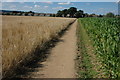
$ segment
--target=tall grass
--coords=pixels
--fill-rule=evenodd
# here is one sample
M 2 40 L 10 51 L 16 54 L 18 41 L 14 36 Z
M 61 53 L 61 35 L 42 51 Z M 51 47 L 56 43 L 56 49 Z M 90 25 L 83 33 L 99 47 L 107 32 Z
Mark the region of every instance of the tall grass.
M 68 25 L 74 21 L 76 19 L 64 18 L 60 18 L 38 17 L 27 17 L 9 16 L 3 16 L 2 19 L 3 17 L 2 35 L 3 51 L 2 58 L 3 64 L 2 62 L 3 72 L 3 76 L 6 75 L 7 71 L 8 71 L 12 68 L 16 66 L 21 62 L 22 62 L 24 58 L 25 58 L 29 55 L 31 58 L 32 56 L 31 52 L 38 46 L 36 45 L 41 45 L 41 46 L 47 41 L 48 41 L 54 37 L 58 35 L 56 34 L 61 31 L 63 29 L 67 27 L 67 25 Z

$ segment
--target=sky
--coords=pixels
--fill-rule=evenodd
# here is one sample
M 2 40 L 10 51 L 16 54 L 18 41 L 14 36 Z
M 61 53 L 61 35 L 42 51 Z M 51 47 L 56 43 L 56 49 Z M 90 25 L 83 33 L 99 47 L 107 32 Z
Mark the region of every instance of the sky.
M 24 2 L 22 1 L 27 2 L 44 2 L 48 1 L 55 2 L 69 2 L 67 1 L 74 2 L 116 2 L 120 0 L 1 0 L 4 2 L 14 2 L 12 1 L 17 2 Z
M 11 10 L 26 11 L 30 11 L 42 13 L 57 13 L 58 9 L 59 10 L 67 9 L 71 7 L 75 7 L 79 10 L 82 10 L 86 13 L 93 14 L 91 13 L 100 14 L 105 14 L 109 12 L 111 12 L 115 14 L 119 13 L 118 12 L 118 4 L 117 2 L 113 2 L 113 0 L 109 0 L 110 1 L 112 2 L 70 2 L 70 0 L 66 2 L 52 2 L 52 0 L 50 1 L 44 2 L 35 2 L 39 0 L 37 0 L 33 2 L 17 2 L 17 0 L 5 0 L 8 1 L 12 1 L 10 2 L 2 2 L 2 10 Z M 22 0 L 24 1 L 26 0 Z M 105 0 L 107 1 L 109 1 L 107 0 Z M 56 0 L 53 0 L 54 1 Z

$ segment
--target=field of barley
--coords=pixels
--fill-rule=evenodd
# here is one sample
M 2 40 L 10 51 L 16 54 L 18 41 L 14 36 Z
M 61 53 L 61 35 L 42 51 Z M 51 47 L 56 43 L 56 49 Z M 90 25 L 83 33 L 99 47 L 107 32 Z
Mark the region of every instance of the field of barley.
M 15 68 L 17 66 L 28 56 L 29 56 L 29 60 L 32 56 L 32 54 L 31 54 L 38 45 L 42 46 L 45 42 L 50 40 L 54 37 L 58 35 L 56 34 L 65 28 L 71 23 L 74 22 L 75 19 L 73 18 L 62 18 L 38 17 L 29 17 L 11 16 L 2 16 L 2 41 L 3 45 L 2 64 L 3 70 L 2 68 L 3 76 L 5 76 L 10 72 L 11 68 Z

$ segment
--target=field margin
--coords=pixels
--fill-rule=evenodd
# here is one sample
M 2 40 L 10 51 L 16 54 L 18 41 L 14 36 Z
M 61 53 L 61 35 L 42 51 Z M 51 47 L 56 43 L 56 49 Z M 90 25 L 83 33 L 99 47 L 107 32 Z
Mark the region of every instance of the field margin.
M 76 31 L 77 39 L 77 47 L 78 45 L 77 54 L 77 58 L 76 56 L 77 63 L 76 61 L 77 65 L 77 72 L 78 70 L 77 74 L 77 77 L 82 78 L 105 78 L 105 74 L 104 73 L 101 69 L 102 67 L 100 66 L 102 66 L 97 57 L 97 55 L 95 55 L 95 50 L 92 45 L 92 42 L 89 37 L 80 20 L 80 18 L 78 19 L 78 23 L 79 25 L 77 27 L 77 33 Z

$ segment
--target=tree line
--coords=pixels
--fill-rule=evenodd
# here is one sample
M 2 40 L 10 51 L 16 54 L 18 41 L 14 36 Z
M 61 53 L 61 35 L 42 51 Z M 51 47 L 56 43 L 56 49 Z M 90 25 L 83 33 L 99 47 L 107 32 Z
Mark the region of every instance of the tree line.
M 93 14 L 84 13 L 84 11 L 82 10 L 77 10 L 77 8 L 75 7 L 70 7 L 69 9 L 59 10 L 56 15 L 56 17 L 64 17 L 77 18 L 90 17 L 118 17 L 120 15 L 115 15 L 114 13 L 110 12 L 105 15 L 98 15 L 93 13 Z
M 68 8 L 70 9 L 59 10 L 56 15 L 56 17 L 66 17 L 75 18 L 84 17 L 85 15 L 83 10 L 78 10 L 77 12 L 77 8 L 73 7 Z
M 114 13 L 110 12 L 105 15 L 100 15 L 102 14 L 98 15 L 93 13 L 93 14 L 84 13 L 84 11 L 82 10 L 77 10 L 77 8 L 75 7 L 69 7 L 71 8 L 57 11 L 57 13 L 56 14 L 48 13 L 36 13 L 31 11 L 27 12 L 19 11 L 14 11 L 4 12 L 4 11 L 3 9 L 2 13 L 0 13 L 0 16 L 2 14 L 3 15 L 11 15 L 24 16 L 42 16 L 55 17 L 63 17 L 76 18 L 90 17 L 120 17 L 120 15 L 115 15 Z

